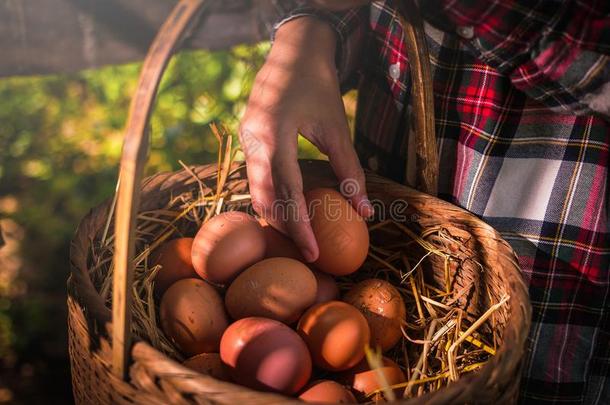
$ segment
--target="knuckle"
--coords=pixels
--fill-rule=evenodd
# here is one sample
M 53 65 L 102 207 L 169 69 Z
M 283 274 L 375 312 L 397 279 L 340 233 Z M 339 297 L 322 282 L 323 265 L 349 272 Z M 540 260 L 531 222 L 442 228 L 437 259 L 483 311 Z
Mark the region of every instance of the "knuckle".
M 298 188 L 291 184 L 283 182 L 281 182 L 275 186 L 276 196 L 278 199 L 286 202 L 293 201 L 299 201 L 300 195 L 301 197 L 301 192 Z
M 366 177 L 364 171 L 360 165 L 358 165 L 355 170 L 355 174 L 354 176 L 355 180 L 359 182 L 360 184 L 364 185 L 366 181 Z
M 268 201 L 266 201 L 266 199 L 259 197 L 256 193 L 252 193 L 251 200 L 252 208 L 253 208 L 255 212 L 264 217 L 270 212 L 270 205 Z
M 276 199 L 275 203 L 278 209 L 282 214 L 282 216 L 286 222 L 290 223 L 299 222 L 307 215 L 303 200 L 304 198 L 300 189 L 288 184 L 280 184 L 275 187 L 276 193 Z
M 251 129 L 251 127 L 246 125 L 242 125 L 238 131 L 240 144 L 243 151 L 246 157 L 247 158 L 255 154 L 260 149 L 263 144 L 262 138 L 255 131 Z

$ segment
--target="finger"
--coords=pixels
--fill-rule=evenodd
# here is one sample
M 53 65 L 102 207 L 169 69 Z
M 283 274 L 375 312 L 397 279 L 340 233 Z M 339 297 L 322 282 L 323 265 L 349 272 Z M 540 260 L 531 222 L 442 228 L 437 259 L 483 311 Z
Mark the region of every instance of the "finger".
M 242 127 L 239 132 L 240 143 L 245 156 L 249 189 L 253 208 L 255 212 L 264 218 L 271 216 L 271 208 L 275 198 L 275 194 L 272 181 L 270 176 L 271 166 L 269 155 L 266 151 L 266 147 L 262 142 L 262 138 L 255 135 L 255 133 Z
M 272 216 L 272 208 L 275 198 L 275 193 L 273 189 L 273 185 L 269 178 L 268 174 L 270 170 L 270 165 L 257 158 L 251 158 L 247 163 L 247 174 L 252 206 L 256 213 L 263 218 L 267 218 Z
M 303 183 L 297 160 L 296 145 L 296 135 L 293 144 L 287 145 L 276 153 L 272 161 L 272 175 L 276 198 L 277 210 L 274 206 L 274 215 L 281 215 L 289 234 L 308 262 L 314 262 L 319 257 L 319 250 L 310 222 L 306 202 L 303 193 Z
M 374 214 L 374 210 L 367 195 L 364 172 L 361 166 L 357 155 L 350 138 L 347 123 L 334 126 L 327 135 L 329 140 L 326 146 L 326 148 L 331 166 L 340 183 L 340 190 L 344 197 L 350 200 L 352 205 L 360 215 L 366 218 L 370 217 Z

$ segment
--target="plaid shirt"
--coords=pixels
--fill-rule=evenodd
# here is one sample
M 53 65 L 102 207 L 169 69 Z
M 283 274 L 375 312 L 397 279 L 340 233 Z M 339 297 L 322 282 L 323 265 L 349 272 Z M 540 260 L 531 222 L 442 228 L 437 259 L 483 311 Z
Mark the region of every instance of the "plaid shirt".
M 608 184 L 610 126 L 610 2 L 606 0 L 421 0 L 432 67 L 440 175 L 439 194 L 443 198 L 470 211 L 496 228 L 518 253 L 532 302 L 533 314 L 530 349 L 525 363 L 521 397 L 523 403 L 554 403 L 610 404 L 610 250 Z M 293 4 L 281 22 L 308 14 L 327 20 L 338 33 L 338 72 L 346 89 L 357 85 L 359 92 L 355 144 L 363 165 L 397 181 L 407 181 L 404 168 L 414 149 L 408 147 L 411 137 L 403 135 L 407 126 L 404 110 L 409 108 L 410 76 L 406 49 L 393 1 L 376 1 L 368 7 L 340 13 L 328 13 Z

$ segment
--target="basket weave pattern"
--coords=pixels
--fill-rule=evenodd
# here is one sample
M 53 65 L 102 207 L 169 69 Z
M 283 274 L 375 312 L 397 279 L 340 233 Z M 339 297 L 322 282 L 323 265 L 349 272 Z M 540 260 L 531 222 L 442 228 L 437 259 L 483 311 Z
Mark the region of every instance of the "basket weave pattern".
M 134 344 L 131 354 L 132 360 L 129 381 L 124 381 L 111 374 L 111 312 L 106 306 L 91 275 L 91 266 L 95 250 L 110 214 L 111 200 L 90 211 L 80 225 L 72 244 L 71 255 L 71 276 L 68 283 L 69 342 L 74 394 L 77 404 L 135 403 L 150 404 L 183 403 L 228 404 L 242 403 L 253 404 L 278 404 L 301 403 L 293 399 L 274 394 L 256 392 L 240 386 L 216 380 L 189 370 L 143 341 Z M 452 232 L 458 232 L 469 237 L 469 252 L 476 252 L 473 258 L 488 270 L 483 272 L 476 266 L 464 266 L 456 276 L 455 284 L 485 286 L 496 303 L 505 294 L 510 294 L 510 301 L 496 315 L 496 327 L 499 331 L 500 348 L 484 367 L 474 373 L 466 374 L 456 383 L 418 399 L 404 400 L 401 404 L 424 403 L 439 404 L 482 403 L 513 403 L 518 392 L 520 367 L 530 322 L 530 309 L 525 286 L 521 277 L 514 252 L 495 230 L 464 210 L 436 198 L 393 182 L 371 173 L 367 173 L 367 189 L 371 198 L 389 205 L 394 200 L 400 199 L 408 202 L 409 226 L 442 226 Z M 140 212 L 161 208 L 172 194 L 195 191 L 199 186 L 193 176 L 184 171 L 156 175 L 146 180 L 142 189 Z M 337 183 L 328 164 L 320 161 L 301 162 L 306 188 L 317 186 L 337 187 Z M 468 300 L 468 311 L 476 315 L 489 305 L 489 298 L 475 287 L 475 292 Z M 217 165 L 195 167 L 194 172 L 208 186 L 213 186 Z M 226 186 L 246 194 L 245 170 L 239 170 L 232 175 Z M 432 265 L 427 268 L 440 281 L 444 276 L 443 267 Z

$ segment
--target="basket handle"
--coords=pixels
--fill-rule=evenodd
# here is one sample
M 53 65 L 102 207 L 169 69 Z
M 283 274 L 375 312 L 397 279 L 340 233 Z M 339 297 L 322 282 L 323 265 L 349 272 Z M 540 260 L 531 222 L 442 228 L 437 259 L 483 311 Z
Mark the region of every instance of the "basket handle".
M 135 227 L 143 169 L 147 158 L 149 138 L 147 128 L 149 119 L 159 84 L 168 62 L 176 48 L 197 20 L 207 2 L 203 0 L 181 0 L 164 23 L 147 53 L 140 75 L 136 93 L 131 103 L 126 127 L 119 173 L 119 184 L 115 218 L 115 239 L 112 314 L 112 367 L 114 375 L 122 379 L 127 379 L 129 355 L 131 347 L 131 289 L 133 282 L 133 262 L 135 246 Z
M 437 195 L 439 162 L 436 143 L 434 105 L 430 59 L 425 37 L 422 20 L 419 13 L 419 9 L 415 5 L 412 0 L 394 2 L 399 3 L 398 14 L 404 33 L 412 80 L 411 100 L 415 133 L 416 155 L 416 188 L 425 193 L 435 196 Z M 407 124 L 405 139 L 409 137 L 409 128 Z
M 201 0 L 180 0 L 161 28 L 149 50 L 143 64 L 134 98 L 131 103 L 126 127 L 120 166 L 118 192 L 115 215 L 115 228 L 112 315 L 112 371 L 117 378 L 126 379 L 131 345 L 131 290 L 133 282 L 136 219 L 140 198 L 140 185 L 148 151 L 148 134 L 147 127 L 160 80 L 173 53 L 189 31 L 195 24 L 204 8 L 211 1 Z M 418 189 L 431 194 L 436 194 L 437 163 L 434 133 L 434 114 L 430 81 L 430 67 L 417 8 L 411 3 L 411 10 L 401 14 L 410 18 L 400 17 L 405 31 L 408 54 L 412 66 L 414 118 L 417 140 Z

